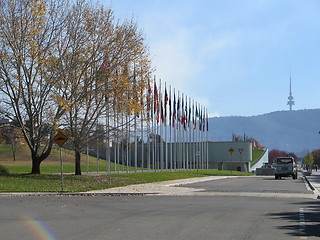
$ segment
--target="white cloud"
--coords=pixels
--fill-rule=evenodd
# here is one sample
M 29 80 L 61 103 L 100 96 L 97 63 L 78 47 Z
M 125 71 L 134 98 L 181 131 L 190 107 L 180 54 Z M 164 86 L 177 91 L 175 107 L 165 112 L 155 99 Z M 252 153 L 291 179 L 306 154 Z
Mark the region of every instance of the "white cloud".
M 152 46 L 154 54 L 153 63 L 156 67 L 156 74 L 165 81 L 169 84 L 178 89 L 182 90 L 186 90 L 188 83 L 192 78 L 198 72 L 198 68 L 197 64 L 189 53 L 189 48 L 187 38 L 187 34 L 181 33 L 171 37 L 160 40 Z

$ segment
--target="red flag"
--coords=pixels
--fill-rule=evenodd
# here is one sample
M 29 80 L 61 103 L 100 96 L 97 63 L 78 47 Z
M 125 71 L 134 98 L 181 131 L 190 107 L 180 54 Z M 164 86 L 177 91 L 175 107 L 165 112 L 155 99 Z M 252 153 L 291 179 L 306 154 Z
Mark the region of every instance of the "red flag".
M 167 91 L 165 86 L 165 90 L 164 105 L 164 119 L 166 119 L 167 115 L 167 110 L 168 96 Z
M 184 107 L 184 103 L 183 94 L 182 95 L 181 110 L 181 117 L 180 121 L 183 126 L 185 119 Z

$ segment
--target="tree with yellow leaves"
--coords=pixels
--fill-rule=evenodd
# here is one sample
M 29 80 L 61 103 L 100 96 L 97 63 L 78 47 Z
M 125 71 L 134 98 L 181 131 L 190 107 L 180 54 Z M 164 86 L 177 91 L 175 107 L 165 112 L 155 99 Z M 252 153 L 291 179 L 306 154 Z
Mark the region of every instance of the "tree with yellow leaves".
M 136 26 L 133 22 L 115 23 L 113 20 L 113 14 L 111 10 L 105 10 L 102 8 L 98 8 L 87 3 L 83 2 L 77 4 L 73 9 L 71 25 L 65 30 L 67 31 L 65 43 L 73 43 L 62 45 L 67 49 L 63 52 L 69 52 L 71 56 L 60 65 L 61 73 L 68 75 L 68 77 L 63 77 L 67 82 L 72 78 L 70 90 L 78 92 L 68 99 L 70 102 L 67 112 L 63 117 L 61 122 L 68 131 L 70 135 L 70 143 L 75 153 L 75 174 L 80 175 L 81 152 L 86 149 L 88 142 L 94 142 L 98 139 L 110 134 L 110 132 L 115 130 L 115 126 L 110 125 L 105 127 L 104 131 L 96 131 L 97 126 L 101 126 L 100 119 L 113 118 L 115 113 L 110 109 L 116 108 L 121 111 L 126 111 L 130 113 L 142 110 L 139 102 L 134 97 L 142 91 L 138 89 L 146 88 L 146 83 L 141 81 L 133 83 L 135 79 L 144 74 L 149 74 L 150 70 L 147 50 L 144 45 L 142 36 L 137 30 Z M 138 77 L 135 70 L 137 64 L 141 70 Z M 60 59 L 65 58 L 62 55 Z M 80 100 L 78 96 L 82 96 Z
M 56 39 L 58 39 L 63 28 L 63 24 L 67 16 L 65 15 L 67 8 L 61 0 L 48 2 L 43 0 L 4 0 L 0 2 L 0 78 L 1 108 L 3 113 L 14 121 L 21 130 L 31 152 L 32 162 L 32 173 L 36 174 L 40 172 L 40 163 L 50 154 L 52 146 L 52 137 L 55 132 L 58 120 L 64 111 L 63 107 L 58 104 L 52 91 L 56 80 L 54 72 L 49 70 L 53 68 L 50 61 L 56 50 Z
M 76 174 L 81 174 L 80 163 L 80 153 L 84 147 L 83 140 L 94 135 L 93 127 L 97 125 L 101 116 L 112 117 L 114 106 L 130 113 L 138 111 L 141 107 L 134 96 L 142 92 L 136 90 L 145 88 L 145 83 L 141 80 L 133 86 L 133 81 L 137 76 L 133 73 L 136 65 L 141 70 L 140 76 L 150 74 L 150 66 L 147 49 L 144 44 L 142 35 L 133 22 L 125 22 L 121 24 L 115 20 L 111 9 L 105 10 L 100 6 L 94 6 L 84 0 L 73 3 L 63 0 L 2 0 L 0 4 L 0 75 L 1 111 L 14 121 L 21 129 L 24 137 L 31 151 L 32 163 L 32 174 L 40 174 L 40 164 L 50 154 L 53 143 L 52 139 L 58 127 L 62 127 L 69 133 L 70 141 L 75 153 Z M 105 129 L 105 133 L 114 127 L 110 125 Z

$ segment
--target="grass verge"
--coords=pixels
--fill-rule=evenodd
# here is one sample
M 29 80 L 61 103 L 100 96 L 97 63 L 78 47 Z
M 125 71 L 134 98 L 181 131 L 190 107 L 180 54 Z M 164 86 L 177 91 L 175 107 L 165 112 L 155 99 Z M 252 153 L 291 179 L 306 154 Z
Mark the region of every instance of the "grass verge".
M 93 190 L 104 189 L 134 184 L 155 182 L 179 179 L 210 176 L 224 175 L 225 176 L 229 175 L 240 176 L 253 175 L 249 173 L 230 171 L 208 170 L 190 170 L 188 171 L 160 172 L 142 172 L 136 173 L 116 174 L 95 176 L 81 175 L 83 176 L 67 175 L 64 176 L 64 192 L 83 192 Z M 10 174 L 7 176 L 0 176 L 0 192 L 61 192 L 61 178 L 59 175 L 47 174 L 36 175 L 24 174 Z

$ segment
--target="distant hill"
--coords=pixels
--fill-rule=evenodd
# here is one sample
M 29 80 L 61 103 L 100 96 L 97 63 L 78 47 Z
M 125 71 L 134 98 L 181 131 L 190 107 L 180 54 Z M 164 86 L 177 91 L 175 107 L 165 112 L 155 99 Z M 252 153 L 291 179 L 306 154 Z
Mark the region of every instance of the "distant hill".
M 217 117 L 209 119 L 209 141 L 230 141 L 232 138 L 232 134 L 249 136 L 254 138 L 262 145 L 270 150 L 277 149 L 289 152 L 293 152 L 302 157 L 309 150 L 320 149 L 320 109 L 313 109 L 311 110 L 283 111 L 274 112 L 262 115 L 247 117 L 238 117 L 234 116 L 228 117 Z

